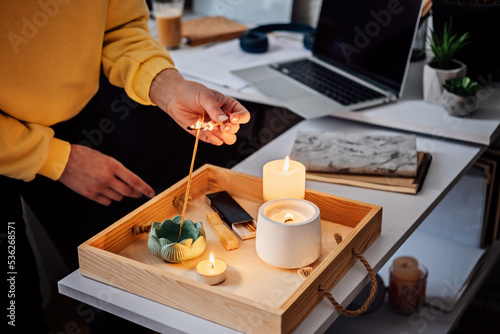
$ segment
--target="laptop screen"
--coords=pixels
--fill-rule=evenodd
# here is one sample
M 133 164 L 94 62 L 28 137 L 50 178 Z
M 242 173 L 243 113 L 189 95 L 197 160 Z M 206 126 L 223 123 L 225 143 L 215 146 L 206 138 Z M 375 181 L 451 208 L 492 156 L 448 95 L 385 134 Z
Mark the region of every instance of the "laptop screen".
M 321 60 L 340 68 L 361 78 L 376 83 L 381 84 L 399 93 L 401 89 L 411 54 L 413 39 L 420 15 L 421 7 L 421 0 L 351 0 L 347 1 L 333 0 L 325 0 L 323 2 L 317 28 L 313 54 Z

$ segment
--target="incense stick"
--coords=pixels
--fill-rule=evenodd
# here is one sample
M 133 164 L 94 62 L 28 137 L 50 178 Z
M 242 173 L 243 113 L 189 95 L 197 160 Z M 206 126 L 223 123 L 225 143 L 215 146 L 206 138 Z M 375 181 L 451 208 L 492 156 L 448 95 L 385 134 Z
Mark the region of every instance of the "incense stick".
M 180 239 L 186 211 L 188 202 L 192 175 L 194 164 L 196 154 L 199 140 L 200 130 L 201 132 L 201 127 L 198 127 L 197 129 L 195 142 L 190 168 L 186 190 L 183 206 L 181 221 L 179 232 L 178 242 L 180 242 Z

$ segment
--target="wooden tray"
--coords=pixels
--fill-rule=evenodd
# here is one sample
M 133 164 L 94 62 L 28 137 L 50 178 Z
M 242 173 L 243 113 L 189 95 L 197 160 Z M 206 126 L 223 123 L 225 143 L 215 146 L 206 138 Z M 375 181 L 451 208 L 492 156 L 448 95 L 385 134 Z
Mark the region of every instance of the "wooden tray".
M 207 238 L 207 248 L 200 257 L 180 264 L 171 264 L 153 256 L 147 248 L 148 234 L 134 235 L 131 231 L 134 225 L 145 224 L 170 218 L 180 213 L 181 209 L 173 204 L 175 197 L 183 198 L 188 178 L 182 180 L 78 247 L 81 274 L 88 277 L 243 332 L 254 333 L 291 333 L 321 300 L 324 296 L 318 292 L 319 285 L 330 291 L 356 260 L 352 252 L 353 247 L 362 253 L 381 233 L 382 207 L 306 189 L 305 198 L 319 206 L 322 223 L 322 249 L 320 257 L 312 266 L 312 274 L 304 281 L 295 270 L 279 269 L 266 264 L 257 255 L 255 249 L 255 239 L 240 241 L 239 249 L 227 251 L 221 245 L 206 218 L 206 213 L 213 210 L 205 203 L 204 194 L 226 189 L 255 219 L 262 202 L 262 182 L 261 178 L 209 165 L 205 165 L 193 173 L 191 192 L 192 200 L 188 206 L 186 218 L 203 223 Z M 217 259 L 223 260 L 228 266 L 226 281 L 218 285 L 210 286 L 197 282 L 195 265 L 202 260 L 208 259 L 211 251 Z M 337 246 L 333 233 L 340 233 L 344 240 Z

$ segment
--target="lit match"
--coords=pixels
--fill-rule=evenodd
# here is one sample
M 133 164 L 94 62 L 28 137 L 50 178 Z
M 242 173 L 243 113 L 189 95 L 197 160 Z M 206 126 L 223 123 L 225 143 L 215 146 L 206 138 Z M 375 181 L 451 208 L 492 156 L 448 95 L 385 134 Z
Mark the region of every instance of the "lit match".
M 216 123 L 210 123 L 212 122 L 205 123 L 201 123 L 201 125 L 199 125 L 199 128 L 195 125 L 188 126 L 187 129 L 190 130 L 199 130 L 197 129 L 206 130 L 212 130 L 217 126 L 219 126 L 229 122 L 230 121 L 228 118 L 227 120 Z

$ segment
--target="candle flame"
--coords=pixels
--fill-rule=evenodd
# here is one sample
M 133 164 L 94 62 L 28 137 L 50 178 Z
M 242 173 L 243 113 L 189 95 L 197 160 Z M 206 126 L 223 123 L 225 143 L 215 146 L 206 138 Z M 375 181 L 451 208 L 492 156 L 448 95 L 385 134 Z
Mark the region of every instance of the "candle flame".
M 286 215 L 285 213 L 284 222 L 285 223 L 292 223 L 294 222 L 294 218 L 292 214 L 291 213 L 287 213 Z
M 209 262 L 212 268 L 214 268 L 215 262 L 214 258 L 213 253 L 210 253 L 210 257 Z
M 289 157 L 287 156 L 284 163 L 283 172 L 287 172 L 289 169 Z

